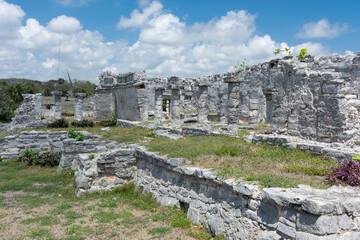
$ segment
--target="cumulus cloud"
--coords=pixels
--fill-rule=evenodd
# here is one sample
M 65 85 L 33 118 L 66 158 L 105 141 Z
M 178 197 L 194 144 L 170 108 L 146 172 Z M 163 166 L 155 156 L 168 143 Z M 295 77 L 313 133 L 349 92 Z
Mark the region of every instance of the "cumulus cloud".
M 256 16 L 244 10 L 230 11 L 224 16 L 212 19 L 206 22 L 197 22 L 190 25 L 183 21 L 179 17 L 164 9 L 161 3 L 153 1 L 141 11 L 135 10 L 127 17 L 121 16 L 118 27 L 124 29 L 139 28 L 139 37 L 137 42 L 125 49 L 123 53 L 125 57 L 118 63 L 112 64 L 110 68 L 120 71 L 131 71 L 145 68 L 148 74 L 155 75 L 166 75 L 197 76 L 234 70 L 234 66 L 246 58 L 246 64 L 253 64 L 273 58 L 274 49 L 289 47 L 286 43 L 277 43 L 268 35 L 256 35 Z M 323 54 L 328 51 L 320 44 L 308 42 L 297 46 L 290 46 L 295 53 L 306 46 L 312 55 Z
M 79 31 L 82 27 L 79 20 L 75 18 L 66 16 L 64 15 L 62 15 L 53 19 L 48 23 L 47 28 L 51 31 L 61 33 L 73 33 Z
M 79 20 L 73 17 L 63 15 L 53 18 L 45 25 L 40 24 L 38 20 L 31 18 L 26 19 L 25 24 L 22 24 L 25 13 L 20 7 L 0 0 L 0 43 L 0 70 L 2 78 L 11 77 L 23 77 L 44 80 L 53 79 L 57 77 L 57 69 L 60 62 L 60 71 L 64 72 L 68 69 L 77 79 L 86 79 L 95 80 L 97 76 L 119 50 L 120 46 L 125 46 L 121 41 L 113 42 L 105 42 L 102 35 L 96 31 L 83 30 Z M 60 60 L 58 62 L 59 48 L 60 47 Z
M 21 25 L 22 18 L 25 16 L 25 12 L 18 6 L 13 4 L 8 3 L 4 0 L 0 0 L 0 36 L 2 39 L 6 39 L 14 37 L 16 35 L 16 31 Z
M 274 58 L 273 51 L 278 48 L 290 47 L 295 55 L 302 47 L 306 47 L 311 55 L 326 55 L 329 51 L 322 45 L 315 42 L 307 42 L 293 47 L 284 42 L 276 42 L 267 34 L 261 35 L 256 33 L 256 15 L 243 10 L 227 12 L 224 16 L 207 21 L 190 24 L 164 8 L 160 1 L 138 1 L 142 8 L 134 10 L 129 16 L 121 16 L 117 25 L 119 29 L 132 30 L 136 28 L 139 32 L 138 38 L 133 44 L 121 39 L 107 43 L 100 32 L 84 29 L 79 20 L 73 17 L 64 15 L 55 17 L 46 24 L 42 24 L 36 19 L 32 18 L 24 19 L 25 13 L 20 7 L 0 0 L 0 65 L 1 78 L 12 77 L 22 77 L 43 80 L 47 80 L 65 76 L 67 68 L 73 77 L 96 81 L 97 76 L 104 70 L 109 69 L 116 72 L 125 72 L 146 69 L 147 74 L 165 76 L 173 75 L 184 76 L 198 76 L 234 70 L 233 66 L 239 63 L 246 57 L 246 65 L 254 64 Z M 56 75 L 59 66 L 60 76 Z M 59 48 L 61 58 L 58 60 Z
M 163 7 L 163 6 L 160 2 L 156 1 L 153 1 L 148 7 L 144 8 L 142 12 L 141 12 L 137 9 L 132 12 L 129 19 L 123 16 L 122 15 L 117 25 L 119 29 L 132 27 L 130 28 L 137 28 L 141 27 L 152 17 L 158 15 L 161 11 Z
M 317 22 L 311 22 L 304 24 L 302 28 L 296 35 L 296 37 L 301 38 L 335 38 L 339 36 L 343 33 L 348 30 L 349 26 L 345 23 L 341 24 L 337 22 L 337 23 L 333 24 L 332 26 L 326 18 L 322 19 Z

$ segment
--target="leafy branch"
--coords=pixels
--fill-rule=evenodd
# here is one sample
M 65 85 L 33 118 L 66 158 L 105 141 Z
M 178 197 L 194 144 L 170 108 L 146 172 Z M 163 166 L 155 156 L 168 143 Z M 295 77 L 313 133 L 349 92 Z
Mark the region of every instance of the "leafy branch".
M 289 55 L 291 55 L 291 51 L 290 48 L 286 48 L 284 49 L 275 49 L 274 55 L 277 55 L 281 53 L 281 52 L 285 52 Z
M 234 66 L 235 70 L 239 70 L 240 71 L 244 70 L 246 65 L 245 64 L 246 58 L 245 58 L 241 61 L 243 62 L 239 64 Z

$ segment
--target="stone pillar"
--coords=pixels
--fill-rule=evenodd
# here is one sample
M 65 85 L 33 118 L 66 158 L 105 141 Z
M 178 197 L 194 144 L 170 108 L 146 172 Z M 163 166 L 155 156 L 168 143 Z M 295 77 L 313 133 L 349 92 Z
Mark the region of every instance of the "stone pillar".
M 36 120 L 41 120 L 42 113 L 41 110 L 42 99 L 42 95 L 41 93 L 37 93 L 36 95 L 35 93 L 34 106 L 34 115 Z
M 220 100 L 220 109 L 219 113 L 220 117 L 220 122 L 223 124 L 227 124 L 227 119 L 228 103 L 228 95 L 224 93 L 221 97 Z
M 181 121 L 180 120 L 180 110 L 181 112 L 180 103 L 180 90 L 181 88 L 177 86 L 173 86 L 172 88 L 171 95 L 171 109 L 170 107 L 171 113 L 171 117 L 172 121 L 177 122 Z
M 74 115 L 76 120 L 81 120 L 83 117 L 83 101 L 86 96 L 86 94 L 84 93 L 75 93 L 75 98 L 74 111 Z
M 162 87 L 156 87 L 155 90 L 155 106 L 154 117 L 155 121 L 160 122 L 164 120 L 163 110 L 162 108 L 163 100 L 163 96 L 164 88 Z
M 192 92 L 186 92 L 184 98 L 184 118 L 188 118 L 191 117 L 191 112 L 193 107 L 192 100 L 192 94 L 193 96 Z
M 240 114 L 239 108 L 240 96 L 240 83 L 244 81 L 238 76 L 234 78 L 225 79 L 225 82 L 228 83 L 228 112 L 227 117 L 228 125 L 228 129 L 232 131 L 238 131 L 239 126 L 238 126 Z
M 258 99 L 259 97 L 256 91 L 252 91 L 250 94 L 250 98 L 249 115 L 249 124 L 257 124 L 259 121 L 259 114 L 258 109 L 259 101 Z
M 202 123 L 207 122 L 208 108 L 208 88 L 209 84 L 207 83 L 199 83 L 198 87 L 197 96 L 197 102 L 198 114 L 197 119 L 198 123 Z
M 53 91 L 52 93 L 54 97 L 55 104 L 55 108 L 54 109 L 55 111 L 54 116 L 55 114 L 55 119 L 61 119 L 62 107 L 61 102 L 61 98 L 62 92 Z

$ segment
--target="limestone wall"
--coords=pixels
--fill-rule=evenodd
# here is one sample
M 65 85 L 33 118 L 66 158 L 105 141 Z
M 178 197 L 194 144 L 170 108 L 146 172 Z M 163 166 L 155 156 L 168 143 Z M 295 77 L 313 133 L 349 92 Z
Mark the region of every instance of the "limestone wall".
M 77 169 L 79 165 L 77 159 L 77 155 L 82 154 L 88 155 L 94 153 L 94 154 L 104 152 L 119 146 L 113 141 L 91 141 L 87 140 L 83 141 L 77 141 L 74 139 L 65 139 L 63 142 L 62 154 L 58 168 L 58 172 L 62 172 L 64 170 L 73 169 L 73 170 Z
M 19 134 L 5 137 L 0 137 L 0 157 L 2 157 L 6 160 L 14 158 L 19 156 L 25 149 L 30 148 L 36 151 L 51 151 L 58 152 L 62 151 L 63 140 L 67 138 L 67 131 L 49 132 L 51 131 L 24 131 Z
M 198 224 L 204 224 L 214 234 L 226 234 L 229 239 L 320 239 L 360 239 L 360 192 L 350 188 L 334 187 L 324 190 L 315 189 L 304 185 L 292 189 L 270 188 L 260 189 L 256 182 L 243 182 L 234 179 L 222 180 L 212 170 L 185 166 L 189 163 L 185 159 L 168 158 L 148 151 L 143 147 L 135 145 L 129 145 L 99 153 L 95 153 L 93 157 L 88 153 L 78 154 L 75 159 L 78 163 L 78 170 L 76 174 L 77 188 L 77 195 L 102 190 L 109 190 L 130 182 L 150 193 L 163 205 L 184 206 L 187 210 L 187 214 L 191 221 Z M 85 144 L 79 142 L 79 146 Z
M 193 110 L 200 114 L 199 118 L 202 122 L 207 118 L 203 117 L 206 112 L 218 113 L 218 118 L 225 124 L 227 119 L 234 117 L 236 121 L 240 120 L 254 124 L 261 122 L 272 123 L 274 131 L 280 134 L 284 134 L 322 142 L 346 142 L 353 143 L 359 140 L 360 118 L 360 98 L 359 94 L 360 78 L 360 52 L 357 56 L 351 55 L 341 56 L 336 54 L 316 59 L 310 56 L 300 61 L 297 57 L 289 56 L 281 59 L 277 59 L 251 66 L 247 66 L 244 70 L 194 78 L 184 78 L 176 77 L 160 78 L 132 77 L 128 73 L 126 78 L 122 75 L 112 75 L 112 85 L 104 80 L 110 76 L 102 76 L 99 88 L 99 97 L 105 88 L 108 94 L 118 87 L 119 82 L 124 83 L 128 77 L 133 83 L 141 82 L 144 88 L 135 93 L 141 100 L 131 101 L 141 109 L 141 117 L 133 120 L 145 121 L 149 112 L 153 113 L 156 109 L 155 102 L 155 88 L 161 87 L 165 88 L 164 95 L 172 89 L 181 87 L 180 95 L 180 111 L 187 115 Z M 236 79 L 241 82 L 236 93 L 232 93 L 237 99 L 229 97 L 228 83 Z M 118 116 L 132 110 L 132 106 L 122 105 L 122 101 L 115 99 L 122 107 L 117 109 L 119 111 Z M 118 99 L 129 97 L 125 94 L 118 94 Z M 202 87 L 204 82 L 208 85 L 207 90 Z M 236 106 L 236 109 L 229 109 L 229 106 Z M 206 104 L 197 104 L 206 100 Z M 206 91 L 206 95 L 198 93 Z M 102 102 L 99 106 L 105 106 Z M 105 108 L 99 107 L 100 111 Z M 136 77 L 136 73 L 132 73 Z

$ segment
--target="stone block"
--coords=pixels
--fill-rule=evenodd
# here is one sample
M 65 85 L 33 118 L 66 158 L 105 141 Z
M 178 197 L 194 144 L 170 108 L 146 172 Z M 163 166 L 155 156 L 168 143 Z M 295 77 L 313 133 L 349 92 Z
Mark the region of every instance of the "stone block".
M 337 230 L 338 222 L 338 217 L 336 216 L 327 216 L 329 215 L 318 216 L 304 212 L 300 212 L 296 223 L 297 229 L 301 231 L 306 232 L 313 234 L 320 235 L 331 234 L 335 234 Z

